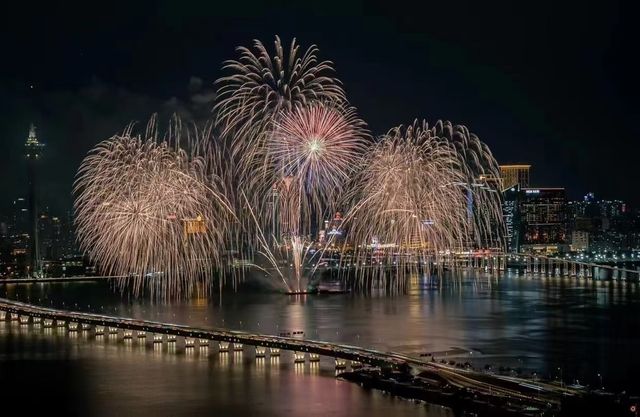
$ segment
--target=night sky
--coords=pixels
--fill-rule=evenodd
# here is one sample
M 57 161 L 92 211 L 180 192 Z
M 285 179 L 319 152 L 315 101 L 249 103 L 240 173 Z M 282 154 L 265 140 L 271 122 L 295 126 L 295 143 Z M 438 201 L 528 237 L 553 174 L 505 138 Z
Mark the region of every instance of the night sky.
M 16 196 L 24 194 L 26 173 L 22 152 L 30 121 L 37 123 L 40 140 L 46 144 L 42 198 L 58 214 L 72 206 L 71 188 L 76 169 L 87 151 L 98 142 L 123 129 L 129 121 L 145 122 L 156 111 L 165 120 L 175 111 L 199 121 L 209 118 L 214 94 L 213 81 L 221 75 L 222 61 L 237 56 L 233 48 L 260 39 L 271 46 L 276 34 L 288 44 L 293 36 L 304 46 L 316 43 L 322 59 L 332 60 L 350 100 L 377 136 L 398 124 L 410 123 L 414 118 L 445 119 L 466 125 L 490 146 L 499 162 L 525 162 L 533 164 L 532 181 L 536 186 L 565 186 L 573 199 L 593 190 L 601 198 L 621 198 L 639 206 L 638 117 L 638 6 L 633 2 L 546 1 L 493 3 L 479 2 L 425 1 L 413 4 L 396 1 L 359 2 L 337 1 L 252 4 L 248 1 L 226 2 L 103 2 L 39 6 L 24 1 L 4 12 L 0 29 L 0 141 L 1 207 L 6 207 Z

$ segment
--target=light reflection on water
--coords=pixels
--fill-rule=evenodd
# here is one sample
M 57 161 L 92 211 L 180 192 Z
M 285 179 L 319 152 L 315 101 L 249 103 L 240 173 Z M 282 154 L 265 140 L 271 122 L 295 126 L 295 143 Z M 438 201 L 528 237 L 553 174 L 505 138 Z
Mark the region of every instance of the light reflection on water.
M 280 294 L 228 293 L 210 300 L 159 304 L 144 300 L 133 300 L 111 291 L 106 283 L 32 284 L 0 287 L 0 295 L 53 306 L 205 327 L 217 326 L 264 333 L 304 331 L 304 337 L 416 354 L 434 352 L 439 359 L 469 361 L 481 367 L 486 363 L 516 367 L 553 377 L 559 366 L 567 379 L 577 378 L 582 383 L 594 383 L 601 372 L 605 386 L 622 387 L 638 392 L 637 382 L 630 376 L 640 371 L 640 360 L 635 353 L 640 347 L 637 325 L 640 309 L 638 285 L 558 278 L 467 278 L 443 284 L 415 277 L 409 281 L 407 294 L 387 296 L 378 291 L 368 295 L 337 295 L 288 297 Z M 156 406 L 161 415 L 190 415 L 215 411 L 239 415 L 253 415 L 259 409 L 262 415 L 290 414 L 343 415 L 439 415 L 442 409 L 420 406 L 386 397 L 334 379 L 333 359 L 324 357 L 320 364 L 294 364 L 292 354 L 282 351 L 282 358 L 255 359 L 252 348 L 245 346 L 245 352 L 218 353 L 217 347 L 186 349 L 180 344 L 153 344 L 151 334 L 145 339 L 122 342 L 122 335 L 107 335 L 95 340 L 69 335 L 64 328 L 24 328 L 15 322 L 4 322 L 0 328 L 0 357 L 28 363 L 39 356 L 61 360 L 59 366 L 84 386 L 98 389 L 85 394 L 95 402 L 87 405 L 90 415 L 112 415 L 127 408 L 126 415 L 149 415 Z M 108 395 L 122 395 L 123 399 L 113 404 L 106 400 Z M 34 366 L 30 376 L 40 378 L 40 370 Z M 6 368 L 8 361 L 0 361 L 0 367 Z

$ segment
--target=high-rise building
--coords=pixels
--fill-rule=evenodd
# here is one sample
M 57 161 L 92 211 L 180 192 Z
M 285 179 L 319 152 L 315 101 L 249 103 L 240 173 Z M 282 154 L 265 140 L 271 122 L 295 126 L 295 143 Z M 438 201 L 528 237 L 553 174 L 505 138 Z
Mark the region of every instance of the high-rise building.
M 38 228 L 39 226 L 39 254 L 42 259 L 50 261 L 54 260 L 58 260 L 61 258 L 63 249 L 63 234 L 61 221 L 59 217 L 50 215 L 49 210 L 46 208 L 40 212 Z
M 585 231 L 575 230 L 571 232 L 571 251 L 585 251 L 589 249 L 589 232 Z
M 44 144 L 40 143 L 37 138 L 35 125 L 30 126 L 29 134 L 25 146 L 25 156 L 27 161 L 28 197 L 30 242 L 29 246 L 30 252 L 29 275 L 37 275 L 39 270 L 39 262 L 40 258 L 39 254 L 38 221 L 37 188 L 37 170 L 44 146 Z
M 521 238 L 520 243 L 522 252 L 544 252 L 548 253 L 561 252 L 568 249 L 568 205 L 564 188 L 523 188 L 520 193 L 520 199 L 519 206 Z
M 518 253 L 520 248 L 520 213 L 519 209 L 520 199 L 520 187 L 516 185 L 503 191 L 503 215 L 505 227 L 505 234 L 507 249 L 508 252 Z
M 12 210 L 7 228 L 7 240 L 9 244 L 8 258 L 7 261 L 11 266 L 11 274 L 17 276 L 24 276 L 27 271 L 30 264 L 29 252 L 30 244 L 30 219 L 27 199 L 20 197 L 13 200 Z
M 616 200 L 598 200 L 593 193 L 588 193 L 583 200 L 569 202 L 570 229 L 575 233 L 580 232 L 589 234 L 588 250 L 597 252 L 627 250 L 637 248 L 640 228 L 640 223 L 624 201 Z
M 28 203 L 24 197 L 18 197 L 13 201 L 10 225 L 9 226 L 9 235 L 28 235 L 30 232 L 29 226 L 30 227 Z
M 522 188 L 528 188 L 530 185 L 530 177 L 529 173 L 531 165 L 527 164 L 511 164 L 507 165 L 500 165 L 502 189 L 506 190 L 518 185 Z

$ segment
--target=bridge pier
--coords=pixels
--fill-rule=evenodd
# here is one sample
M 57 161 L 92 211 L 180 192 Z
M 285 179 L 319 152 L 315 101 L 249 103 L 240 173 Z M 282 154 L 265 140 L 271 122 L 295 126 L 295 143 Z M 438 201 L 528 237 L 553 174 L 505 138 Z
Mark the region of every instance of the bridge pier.
M 95 334 L 98 335 L 104 335 L 105 331 L 105 330 L 104 326 L 95 326 Z
M 260 358 L 264 358 L 266 355 L 266 348 L 261 346 L 256 346 L 255 349 L 255 355 L 256 359 Z
M 241 343 L 234 343 L 233 345 L 233 349 L 235 352 L 244 350 L 243 349 L 243 344 Z
M 56 327 L 65 327 L 66 325 L 66 324 L 65 320 L 63 320 L 57 319 L 56 322 Z
M 108 330 L 109 334 L 118 334 L 118 328 L 116 327 L 110 326 Z
M 125 329 L 123 333 L 123 339 L 132 339 L 133 337 L 133 331 L 128 329 Z
M 168 344 L 172 344 L 176 343 L 177 339 L 177 337 L 175 335 L 171 334 L 167 334 L 167 342 Z
M 305 354 L 304 352 L 300 352 L 294 351 L 294 363 L 304 363 L 305 361 Z
M 45 319 L 43 322 L 43 326 L 46 328 L 48 328 L 53 327 L 54 321 L 51 319 Z
M 347 365 L 347 363 L 345 359 L 337 358 L 335 358 L 335 369 L 346 369 Z
M 357 361 L 351 361 L 351 367 L 353 370 L 360 369 L 364 366 L 363 365 L 361 362 Z
M 278 348 L 272 348 L 274 347 L 270 348 L 270 352 L 269 352 L 271 357 L 276 357 L 280 356 L 280 349 Z
M 320 360 L 320 355 L 315 353 L 310 353 L 309 356 L 309 361 L 312 362 L 319 362 Z
M 204 347 L 208 347 L 210 343 L 209 339 L 200 339 L 199 342 L 199 346 Z
M 161 334 L 155 333 L 153 337 L 153 343 L 155 344 L 159 344 L 163 343 L 163 334 Z
M 19 318 L 20 324 L 22 324 L 24 325 L 29 323 L 30 317 L 31 316 L 25 315 L 21 315 Z
M 229 352 L 229 342 L 224 341 L 220 341 L 219 344 L 219 352 Z
M 33 316 L 32 321 L 35 324 L 40 324 L 42 320 L 42 318 L 38 316 Z
M 0 320 L 6 320 L 6 314 L 7 314 L 4 310 L 0 310 Z
M 194 348 L 195 346 L 195 339 L 188 337 L 186 338 L 185 339 L 185 348 Z
M 77 331 L 78 327 L 78 323 L 76 322 L 69 322 L 68 329 L 68 331 L 73 332 Z
M 138 331 L 137 334 L 137 338 L 140 339 L 146 339 L 146 331 Z

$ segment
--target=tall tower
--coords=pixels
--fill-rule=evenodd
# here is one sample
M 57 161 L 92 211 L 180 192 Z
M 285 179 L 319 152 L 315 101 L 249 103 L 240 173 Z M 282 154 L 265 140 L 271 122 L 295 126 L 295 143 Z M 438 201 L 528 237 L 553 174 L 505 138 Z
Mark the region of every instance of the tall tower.
M 39 253 L 38 223 L 37 200 L 37 170 L 38 162 L 42 155 L 44 144 L 38 142 L 35 125 L 31 124 L 28 137 L 25 146 L 25 155 L 27 163 L 28 187 L 28 200 L 29 218 L 30 258 L 28 275 L 35 276 L 39 275 L 40 270 Z

